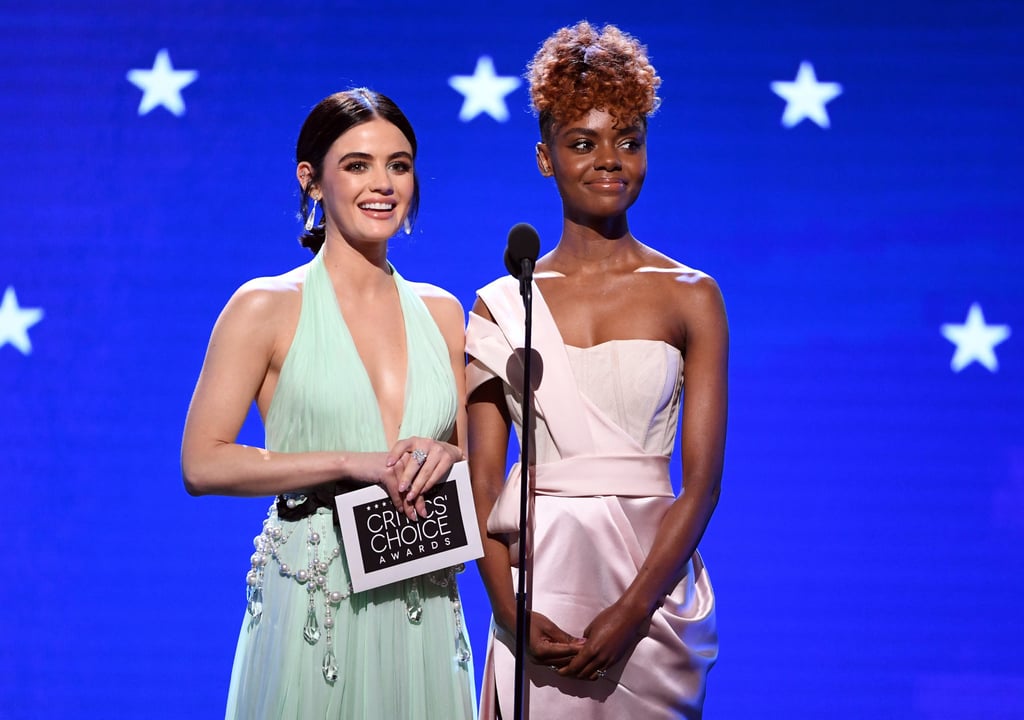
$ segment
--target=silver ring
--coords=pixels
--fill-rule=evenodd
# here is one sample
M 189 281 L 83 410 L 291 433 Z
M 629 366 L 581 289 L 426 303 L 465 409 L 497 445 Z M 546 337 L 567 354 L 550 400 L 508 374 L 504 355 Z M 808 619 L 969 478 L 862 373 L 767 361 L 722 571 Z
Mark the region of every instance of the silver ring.
M 423 465 L 427 457 L 427 452 L 417 448 L 411 451 L 413 458 L 419 466 Z
M 606 669 L 600 669 L 596 671 L 595 672 L 595 676 L 596 674 L 597 678 L 602 679 L 606 677 L 607 671 Z

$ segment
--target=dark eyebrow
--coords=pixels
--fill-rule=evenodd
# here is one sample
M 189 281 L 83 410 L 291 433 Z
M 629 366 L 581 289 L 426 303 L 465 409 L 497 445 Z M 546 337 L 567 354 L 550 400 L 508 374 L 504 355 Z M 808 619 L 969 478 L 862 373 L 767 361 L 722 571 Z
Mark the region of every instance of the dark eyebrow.
M 371 160 L 373 156 L 368 153 L 362 152 L 350 152 L 339 158 L 339 163 L 352 159 Z
M 339 163 L 354 159 L 367 160 L 372 160 L 374 156 L 369 153 L 357 151 L 353 151 L 339 158 Z M 412 157 L 410 153 L 405 151 L 398 151 L 387 157 L 389 161 L 398 158 L 405 158 L 412 162 Z
M 590 138 L 597 137 L 598 133 L 590 128 L 580 127 L 568 128 L 561 132 L 566 135 L 573 134 L 582 135 Z M 631 134 L 641 134 L 645 131 L 641 125 L 631 125 L 617 131 L 617 136 L 621 136 Z

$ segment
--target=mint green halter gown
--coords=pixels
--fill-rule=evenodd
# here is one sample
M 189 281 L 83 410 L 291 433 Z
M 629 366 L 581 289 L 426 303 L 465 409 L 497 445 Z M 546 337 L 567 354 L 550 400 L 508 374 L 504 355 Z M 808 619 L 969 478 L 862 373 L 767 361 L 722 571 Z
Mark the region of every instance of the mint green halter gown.
M 249 598 L 233 665 L 226 717 L 241 720 L 334 718 L 348 720 L 467 720 L 475 716 L 474 676 L 454 568 L 360 593 L 353 593 L 331 509 L 321 508 L 303 520 L 284 521 L 273 505 L 258 537 L 247 582 Z M 388 447 L 375 394 L 339 308 L 320 253 L 308 266 L 297 331 L 285 360 L 265 422 L 266 447 L 273 452 L 334 451 L 386 451 Z M 454 428 L 457 400 L 450 358 L 444 339 L 421 299 L 395 271 L 405 326 L 409 362 L 400 437 L 421 436 L 447 440 Z

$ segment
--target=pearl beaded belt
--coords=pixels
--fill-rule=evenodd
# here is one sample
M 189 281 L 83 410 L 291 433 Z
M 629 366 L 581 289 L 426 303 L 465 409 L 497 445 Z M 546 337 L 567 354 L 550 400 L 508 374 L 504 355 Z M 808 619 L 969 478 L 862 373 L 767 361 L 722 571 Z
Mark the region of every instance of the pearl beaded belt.
M 296 521 L 312 516 L 320 507 L 332 509 L 334 526 L 339 526 L 339 519 L 333 497 L 327 497 L 319 493 L 290 493 L 277 496 L 276 501 L 277 514 L 280 519 L 288 521 Z

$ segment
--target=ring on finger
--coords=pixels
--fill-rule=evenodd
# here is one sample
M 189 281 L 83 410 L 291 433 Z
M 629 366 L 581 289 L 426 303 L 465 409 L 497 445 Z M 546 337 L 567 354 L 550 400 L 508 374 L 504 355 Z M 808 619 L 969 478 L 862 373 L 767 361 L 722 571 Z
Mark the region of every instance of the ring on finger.
M 411 453 L 413 458 L 419 466 L 423 465 L 427 457 L 427 452 L 421 449 L 417 448 L 412 450 Z
M 607 675 L 607 670 L 605 669 L 600 669 L 594 672 L 597 678 L 602 679 Z

